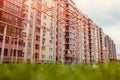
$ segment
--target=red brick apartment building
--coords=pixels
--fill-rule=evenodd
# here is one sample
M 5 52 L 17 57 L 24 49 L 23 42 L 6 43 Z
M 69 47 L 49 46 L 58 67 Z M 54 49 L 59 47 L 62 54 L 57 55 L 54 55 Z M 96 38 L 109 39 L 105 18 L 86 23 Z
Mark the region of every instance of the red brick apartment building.
M 76 6 L 73 0 L 1 0 L 0 5 L 0 61 L 3 62 L 18 62 L 23 61 L 27 63 L 63 63 L 67 64 L 88 63 L 92 63 L 105 62 L 105 63 L 109 62 L 110 58 L 110 54 L 116 53 L 116 48 L 114 42 L 114 41 L 104 34 L 103 29 L 101 28 L 97 25 L 87 16 L 80 11 Z
M 25 19 L 21 16 L 23 16 L 23 11 L 25 10 L 24 7 L 24 3 L 23 5 L 24 1 L 22 0 L 1 0 L 0 3 L 0 56 L 1 56 L 0 58 L 2 62 L 11 62 L 19 60 L 21 60 L 21 59 L 23 56 L 23 47 L 24 49 L 23 45 L 22 30 L 23 30 L 22 23 L 22 21 Z

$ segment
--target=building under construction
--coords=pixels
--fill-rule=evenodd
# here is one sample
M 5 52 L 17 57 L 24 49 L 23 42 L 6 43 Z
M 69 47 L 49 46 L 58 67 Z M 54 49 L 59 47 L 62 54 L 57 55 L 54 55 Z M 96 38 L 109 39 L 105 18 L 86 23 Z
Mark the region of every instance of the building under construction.
M 23 56 L 23 47 L 24 49 L 23 42 L 24 40 L 22 35 L 22 31 L 24 28 L 22 26 L 22 21 L 24 21 L 24 18 L 22 17 L 23 15 L 24 10 L 25 12 L 24 5 L 24 1 L 22 0 L 1 0 L 0 3 L 0 58 L 1 62 L 13 62 L 21 60 L 21 59 Z
M 104 33 L 102 28 L 97 25 L 87 16 L 80 11 L 76 6 L 73 0 L 2 0 L 0 4 L 0 57 L 1 55 L 0 60 L 2 62 L 16 62 L 37 63 L 60 63 L 67 64 L 88 63 L 96 63 L 101 62 L 108 63 L 110 59 L 110 58 L 114 57 L 109 55 L 111 54 L 116 54 L 116 48 L 114 42 Z M 116 59 L 115 55 L 114 56 Z

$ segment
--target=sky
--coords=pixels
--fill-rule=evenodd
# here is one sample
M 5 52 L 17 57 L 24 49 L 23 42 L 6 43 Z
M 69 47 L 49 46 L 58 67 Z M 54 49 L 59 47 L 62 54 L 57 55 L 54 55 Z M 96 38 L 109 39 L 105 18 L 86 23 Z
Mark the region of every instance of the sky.
M 81 13 L 84 13 L 90 17 L 94 22 L 95 23 L 101 26 L 106 34 L 110 36 L 114 41 L 116 45 L 117 50 L 117 54 L 118 52 L 120 55 L 120 0 L 74 0 L 74 1 L 79 9 L 83 12 Z

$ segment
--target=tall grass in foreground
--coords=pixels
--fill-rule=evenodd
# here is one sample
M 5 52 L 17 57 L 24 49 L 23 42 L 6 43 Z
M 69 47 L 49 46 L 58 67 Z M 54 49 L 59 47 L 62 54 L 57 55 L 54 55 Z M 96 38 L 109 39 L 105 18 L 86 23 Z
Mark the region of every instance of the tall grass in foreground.
M 90 65 L 85 64 L 77 65 L 67 65 L 51 64 L 0 64 L 0 80 L 120 80 L 120 64 L 106 64 L 92 65 L 88 64 Z

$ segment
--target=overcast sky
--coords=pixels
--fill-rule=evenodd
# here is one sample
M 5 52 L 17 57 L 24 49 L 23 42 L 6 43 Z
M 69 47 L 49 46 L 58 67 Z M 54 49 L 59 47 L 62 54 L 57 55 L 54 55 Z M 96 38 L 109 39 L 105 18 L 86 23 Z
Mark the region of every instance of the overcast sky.
M 102 27 L 105 33 L 109 35 L 114 41 L 116 43 L 117 49 L 117 53 L 120 53 L 120 0 L 74 0 L 76 4 L 80 10 L 91 18 L 94 22 Z

